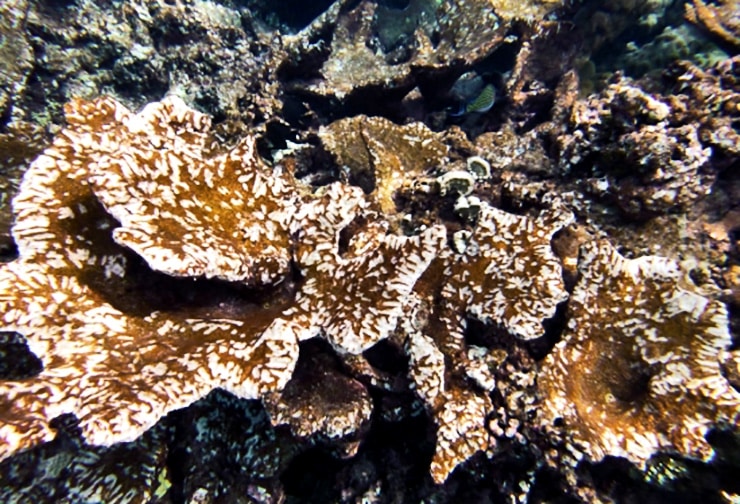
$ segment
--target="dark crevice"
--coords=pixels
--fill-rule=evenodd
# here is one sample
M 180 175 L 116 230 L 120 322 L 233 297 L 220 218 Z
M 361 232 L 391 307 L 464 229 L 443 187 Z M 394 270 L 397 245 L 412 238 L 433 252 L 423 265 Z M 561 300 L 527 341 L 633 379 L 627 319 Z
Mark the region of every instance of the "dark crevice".
M 396 375 L 406 374 L 408 368 L 409 358 L 401 347 L 387 339 L 382 340 L 363 352 L 363 356 L 372 367 L 389 374 Z
M 543 323 L 545 330 L 543 337 L 528 341 L 526 344 L 530 354 L 536 360 L 540 360 L 550 353 L 552 349 L 562 338 L 562 336 L 567 327 L 568 320 L 567 315 L 567 301 L 557 306 L 555 315 L 551 318 L 544 320 Z
M 20 334 L 12 332 L 0 332 L 0 379 L 11 380 L 19 380 L 29 378 L 38 374 L 42 371 L 43 365 L 40 359 L 30 351 L 25 338 Z

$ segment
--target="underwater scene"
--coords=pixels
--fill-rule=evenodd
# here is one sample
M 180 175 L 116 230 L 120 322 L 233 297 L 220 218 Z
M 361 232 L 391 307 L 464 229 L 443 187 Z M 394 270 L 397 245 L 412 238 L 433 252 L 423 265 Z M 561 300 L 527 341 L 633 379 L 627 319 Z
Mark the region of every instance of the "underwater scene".
M 740 503 L 740 0 L 1 0 L 0 5 L 0 503 L 357 503 L 703 503 Z

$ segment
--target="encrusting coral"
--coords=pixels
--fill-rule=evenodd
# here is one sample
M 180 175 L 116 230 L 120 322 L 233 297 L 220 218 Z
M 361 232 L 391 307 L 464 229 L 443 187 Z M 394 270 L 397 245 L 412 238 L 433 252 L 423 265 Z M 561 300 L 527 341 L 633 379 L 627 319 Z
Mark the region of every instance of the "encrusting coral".
M 641 465 L 660 450 L 706 459 L 713 453 L 705 437 L 711 427 L 724 424 L 736 425 L 740 411 L 740 394 L 732 388 L 721 372 L 720 357 L 730 343 L 727 312 L 723 304 L 706 298 L 673 261 L 655 256 L 626 259 L 606 241 L 592 241 L 582 246 L 581 277 L 569 301 L 570 320 L 566 334 L 546 360 L 538 380 L 543 399 L 542 415 L 546 424 L 562 418 L 576 450 L 597 461 L 608 455 L 624 457 Z

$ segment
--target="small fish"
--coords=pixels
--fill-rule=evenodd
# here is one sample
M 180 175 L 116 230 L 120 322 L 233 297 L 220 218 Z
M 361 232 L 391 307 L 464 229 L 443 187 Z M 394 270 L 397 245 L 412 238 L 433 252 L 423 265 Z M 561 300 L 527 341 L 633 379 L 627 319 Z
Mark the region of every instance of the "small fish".
M 474 113 L 483 113 L 489 111 L 495 103 L 496 92 L 495 85 L 488 83 L 476 97 L 466 102 L 460 104 L 456 110 L 453 108 L 448 110 L 448 114 L 452 117 L 460 117 L 467 114 Z

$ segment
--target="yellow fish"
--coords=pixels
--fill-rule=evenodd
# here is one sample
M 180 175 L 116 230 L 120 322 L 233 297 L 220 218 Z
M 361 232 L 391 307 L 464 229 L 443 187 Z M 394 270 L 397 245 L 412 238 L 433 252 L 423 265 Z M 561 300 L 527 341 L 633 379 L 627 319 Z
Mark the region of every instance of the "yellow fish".
M 451 111 L 448 112 L 451 117 L 459 117 L 466 114 L 473 113 L 484 113 L 491 109 L 495 102 L 496 92 L 495 85 L 488 83 L 482 90 L 478 96 L 473 99 L 461 104 L 457 110 Z

